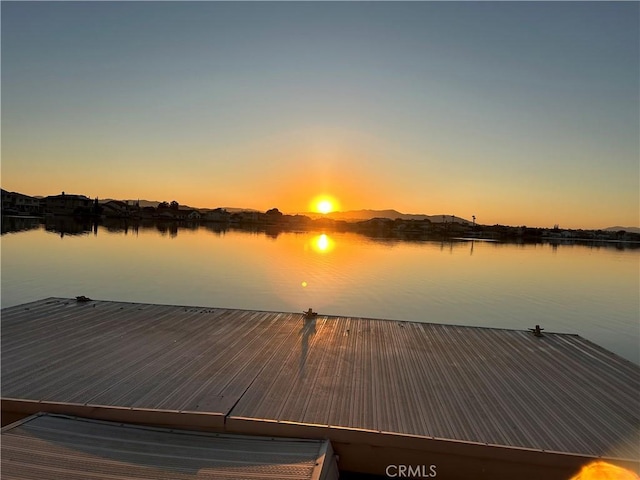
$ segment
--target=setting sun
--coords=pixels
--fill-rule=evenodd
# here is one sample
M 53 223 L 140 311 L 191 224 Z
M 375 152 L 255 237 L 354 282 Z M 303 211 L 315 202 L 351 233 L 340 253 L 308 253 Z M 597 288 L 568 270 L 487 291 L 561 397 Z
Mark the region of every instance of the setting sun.
M 324 195 L 315 198 L 312 203 L 312 210 L 319 213 L 326 214 L 333 212 L 337 210 L 337 202 L 334 198 Z
M 319 202 L 317 207 L 319 212 L 325 214 L 331 212 L 333 209 L 331 202 L 327 200 L 322 200 L 324 201 Z

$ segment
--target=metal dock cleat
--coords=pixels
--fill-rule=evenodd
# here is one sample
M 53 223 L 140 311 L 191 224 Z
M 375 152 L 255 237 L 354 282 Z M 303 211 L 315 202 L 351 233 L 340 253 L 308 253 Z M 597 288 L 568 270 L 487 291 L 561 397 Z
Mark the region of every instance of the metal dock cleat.
M 317 316 L 317 312 L 313 312 L 312 308 L 311 307 L 307 310 L 309 311 L 303 312 L 304 316 L 305 314 L 305 318 L 312 318 Z
M 534 336 L 541 337 L 543 336 L 542 331 L 545 329 L 543 328 L 542 328 L 538 325 L 536 325 L 535 328 L 529 328 L 530 331 L 533 332 Z

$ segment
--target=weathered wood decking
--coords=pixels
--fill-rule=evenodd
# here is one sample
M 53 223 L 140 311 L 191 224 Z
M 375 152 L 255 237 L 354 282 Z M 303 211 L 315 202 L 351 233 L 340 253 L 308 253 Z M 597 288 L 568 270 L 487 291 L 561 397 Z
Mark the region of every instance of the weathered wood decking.
M 77 304 L 75 300 L 53 298 L 2 310 L 2 408 L 6 418 L 44 410 L 105 419 L 243 433 L 331 439 L 345 469 L 384 474 L 384 464 L 409 452 L 405 459 L 438 464 L 439 477 L 484 473 L 491 476 L 518 471 L 518 466 L 563 474 L 592 458 L 622 459 L 636 470 L 640 462 L 640 367 L 572 334 L 546 334 L 542 338 L 523 331 L 327 316 L 306 319 L 300 314 L 94 301 Z

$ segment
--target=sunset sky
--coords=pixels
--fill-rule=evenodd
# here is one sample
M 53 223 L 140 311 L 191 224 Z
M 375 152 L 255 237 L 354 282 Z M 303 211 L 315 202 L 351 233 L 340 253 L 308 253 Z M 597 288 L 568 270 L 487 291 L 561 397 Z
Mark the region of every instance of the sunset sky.
M 640 73 L 639 2 L 10 2 L 2 1 L 2 188 L 32 195 L 79 193 L 92 197 L 173 200 L 196 207 L 278 208 L 285 213 L 307 212 L 314 197 L 325 193 L 337 199 L 341 210 L 394 208 L 404 213 L 449 214 L 469 219 L 475 214 L 478 223 L 577 228 L 640 225 Z

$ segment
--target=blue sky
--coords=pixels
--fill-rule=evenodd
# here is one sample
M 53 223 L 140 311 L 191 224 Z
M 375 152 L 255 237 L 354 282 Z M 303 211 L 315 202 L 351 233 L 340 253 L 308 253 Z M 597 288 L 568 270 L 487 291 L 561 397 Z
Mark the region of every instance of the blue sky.
M 102 197 L 162 199 L 198 206 L 277 207 L 286 212 L 306 211 L 311 197 L 324 193 L 336 197 L 343 209 L 392 208 L 409 213 L 476 215 L 478 222 L 595 228 L 639 224 L 639 84 L 639 3 L 631 2 L 8 2 L 2 1 L 2 186 L 7 189 L 40 196 L 67 191 Z

